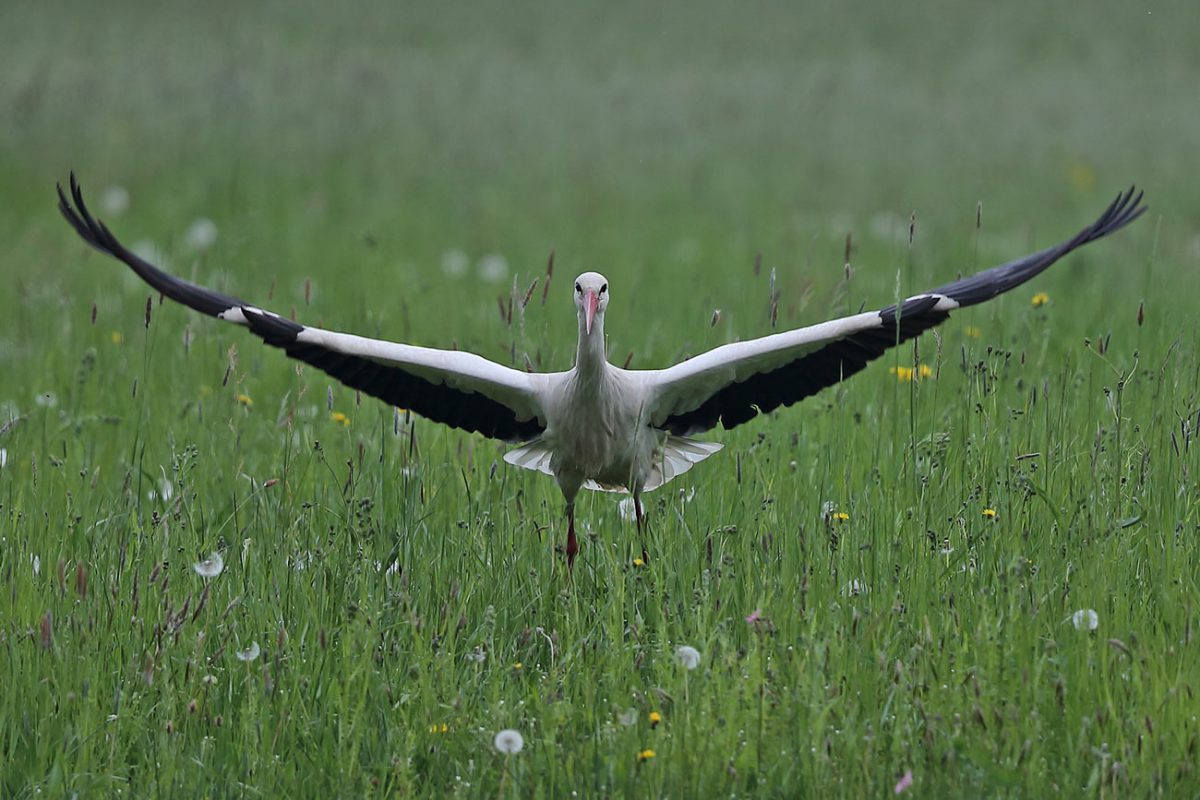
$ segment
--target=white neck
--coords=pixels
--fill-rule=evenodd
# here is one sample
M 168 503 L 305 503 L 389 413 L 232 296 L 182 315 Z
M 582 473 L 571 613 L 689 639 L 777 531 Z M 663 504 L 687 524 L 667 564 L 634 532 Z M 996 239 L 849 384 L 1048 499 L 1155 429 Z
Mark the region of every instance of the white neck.
M 575 368 L 580 375 L 585 377 L 598 376 L 607 368 L 606 351 L 603 320 L 598 314 L 593 320 L 592 330 L 590 335 L 586 330 L 582 314 L 579 319 L 578 330 L 579 335 Z

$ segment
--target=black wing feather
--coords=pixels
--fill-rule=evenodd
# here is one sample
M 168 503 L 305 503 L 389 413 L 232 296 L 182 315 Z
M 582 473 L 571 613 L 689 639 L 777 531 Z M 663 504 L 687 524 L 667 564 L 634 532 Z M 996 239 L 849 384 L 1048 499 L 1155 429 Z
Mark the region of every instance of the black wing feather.
M 335 351 L 316 345 L 298 341 L 297 337 L 305 329 L 303 325 L 254 308 L 243 300 L 206 289 L 163 272 L 122 245 L 103 223 L 93 217 L 86 205 L 79 185 L 73 172 L 70 177 L 70 201 L 60 185 L 58 189 L 59 210 L 82 239 L 94 248 L 125 263 L 149 285 L 171 299 L 207 315 L 218 317 L 223 313 L 240 310 L 251 330 L 268 344 L 283 349 L 289 356 L 321 369 L 346 385 L 437 422 L 505 441 L 526 441 L 540 435 L 544 428 L 537 418 L 519 420 L 512 409 L 479 393 L 468 392 L 415 375 L 397 365 Z
M 320 369 L 346 385 L 378 398 L 391 405 L 408 409 L 422 416 L 453 427 L 509 442 L 527 441 L 540 435 L 545 428 L 537 419 L 519 420 L 511 409 L 478 393 L 469 393 L 429 381 L 393 365 L 358 356 L 346 354 L 297 340 L 304 327 L 299 323 L 243 306 L 243 312 L 251 329 L 269 345 L 283 349 L 288 356 Z
M 1033 278 L 1072 250 L 1123 228 L 1148 210 L 1141 202 L 1143 194 L 1133 187 L 1118 196 L 1098 219 L 1070 239 L 1055 246 L 959 280 L 879 311 L 880 325 L 839 339 L 782 366 L 725 386 L 694 410 L 669 416 L 660 427 L 679 436 L 714 428 L 718 423 L 729 429 L 781 406 L 791 405 L 859 372 L 891 348 L 912 339 L 947 319 L 950 311 L 935 309 L 941 295 L 953 299 L 962 307 L 982 303 Z

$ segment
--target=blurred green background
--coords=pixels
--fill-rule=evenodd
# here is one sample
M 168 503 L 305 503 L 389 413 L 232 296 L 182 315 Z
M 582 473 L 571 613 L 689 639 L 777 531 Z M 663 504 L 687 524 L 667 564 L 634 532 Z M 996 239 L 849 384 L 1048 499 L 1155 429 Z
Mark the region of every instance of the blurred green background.
M 1 794 L 92 792 L 246 794 L 744 794 L 881 796 L 910 768 L 918 790 L 940 796 L 1040 796 L 1048 792 L 1196 793 L 1198 728 L 1189 704 L 1197 679 L 1196 432 L 1200 102 L 1200 14 L 1190 2 L 900 3 L 71 3 L 0 3 L 0 426 L 0 525 Z M 596 268 L 613 282 L 608 327 L 612 360 L 652 368 L 725 341 L 769 332 L 769 275 L 776 275 L 781 328 L 873 306 L 1067 238 L 1135 181 L 1152 209 L 1131 228 L 1072 257 L 1017 293 L 954 319 L 919 345 L 937 380 L 900 385 L 886 365 L 913 363 L 905 347 L 844 386 L 717 438 L 729 447 L 654 500 L 651 565 L 631 566 L 640 548 L 608 496 L 580 502 L 590 530 L 573 583 L 553 563 L 562 506 L 551 480 L 492 466 L 501 447 L 420 421 L 394 435 L 391 410 L 334 387 L 333 403 L 353 424 L 327 419 L 325 377 L 304 372 L 235 329 L 165 305 L 143 331 L 147 289 L 118 264 L 89 252 L 57 214 L 52 187 L 72 170 L 115 233 L 177 274 L 324 326 L 565 370 L 575 348 L 569 277 Z M 203 590 L 190 565 L 216 548 L 228 562 L 207 610 L 163 648 L 161 629 Z M 549 299 L 508 324 L 496 309 L 542 274 L 552 248 L 558 263 Z M 511 725 L 525 732 L 528 750 L 510 763 L 492 753 L 491 733 Z M 704 669 L 684 675 L 671 655 L 681 642 L 701 648 Z M 1080 606 L 1100 611 L 1094 637 L 1068 622 Z M 228 657 L 255 636 L 265 655 L 249 667 Z M 848 513 L 845 529 L 820 518 L 825 501 Z M 741 621 L 761 605 L 773 635 Z M 854 278 L 843 282 L 847 234 Z

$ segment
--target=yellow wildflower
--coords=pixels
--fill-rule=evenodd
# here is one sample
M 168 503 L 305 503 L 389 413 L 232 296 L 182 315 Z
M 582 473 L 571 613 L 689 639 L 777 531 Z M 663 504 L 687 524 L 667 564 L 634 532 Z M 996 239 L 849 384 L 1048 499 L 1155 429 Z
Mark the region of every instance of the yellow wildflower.
M 110 335 L 111 342 L 115 345 L 119 345 L 123 343 L 123 333 L 117 330 L 113 330 Z
M 905 382 L 910 382 L 913 380 L 914 372 L 913 368 L 907 367 L 890 367 L 889 370 L 890 373 L 897 376 L 898 380 Z
M 644 562 L 642 558 L 638 557 L 633 559 L 632 564 L 635 567 L 640 567 L 644 565 Z
M 646 749 L 638 752 L 638 761 L 647 761 L 655 758 L 656 754 L 653 749 Z
M 919 367 L 918 373 L 921 378 L 928 378 L 933 376 L 934 372 L 932 368 L 922 363 Z
M 1095 187 L 1095 172 L 1088 164 L 1081 162 L 1076 162 L 1070 165 L 1068 176 L 1070 184 L 1076 189 L 1082 192 L 1089 192 Z
M 833 520 L 839 522 L 844 522 L 849 520 L 850 516 L 847 512 L 838 511 L 831 514 L 830 517 Z
M 338 411 L 331 412 L 331 420 L 336 423 L 340 424 L 344 427 L 350 426 L 350 418 L 345 414 Z
M 448 723 L 441 723 L 440 725 L 435 723 L 429 726 L 429 732 L 432 734 L 443 734 L 448 732 Z
M 985 508 L 982 512 L 982 516 L 989 518 L 994 518 L 997 516 L 997 512 L 991 508 Z
M 1043 306 L 1049 301 L 1050 297 L 1046 292 L 1038 292 L 1032 297 L 1031 302 L 1032 306 L 1036 308 Z
M 981 329 L 975 326 L 966 326 L 964 330 L 965 335 L 969 338 L 980 338 L 982 334 Z
M 657 711 L 651 711 L 648 717 L 649 721 L 652 728 L 657 726 L 661 722 L 662 718 L 661 714 Z
M 245 394 L 236 394 L 236 402 L 241 405 L 245 406 L 248 408 L 253 407 L 253 401 L 251 397 Z
M 515 671 L 519 671 L 523 669 L 523 662 L 518 661 L 514 663 L 513 668 Z

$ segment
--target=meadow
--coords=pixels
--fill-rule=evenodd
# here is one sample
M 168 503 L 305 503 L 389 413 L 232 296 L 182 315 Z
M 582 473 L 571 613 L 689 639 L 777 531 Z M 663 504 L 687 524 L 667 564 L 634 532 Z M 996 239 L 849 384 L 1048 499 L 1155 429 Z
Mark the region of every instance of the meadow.
M 1188 796 L 1200 795 L 1200 349 L 1200 200 L 1196 194 L 1200 15 L 1181 3 L 973 8 L 931 1 L 891 5 L 540 4 L 501 4 L 146 4 L 0 6 L 0 427 L 0 797 L 29 797 Z M 1146 190 L 1150 212 L 1127 230 L 1072 255 L 1024 288 L 960 315 L 823 394 L 712 438 L 726 449 L 649 497 L 648 561 L 618 496 L 581 496 L 582 550 L 572 574 L 564 568 L 562 499 L 552 479 L 504 465 L 502 444 L 443 428 L 343 388 L 235 328 L 159 301 L 121 265 L 87 249 L 57 214 L 53 189 L 72 169 L 113 231 L 177 275 L 330 328 L 431 346 L 469 349 L 506 364 L 565 370 L 575 347 L 570 277 L 595 268 L 610 278 L 609 349 L 613 362 L 655 368 L 721 344 L 873 307 L 1069 238 L 1133 181 Z M 499 753 L 493 738 L 507 728 L 522 735 L 520 752 Z M 676 655 L 681 646 L 700 654 L 693 670 Z

